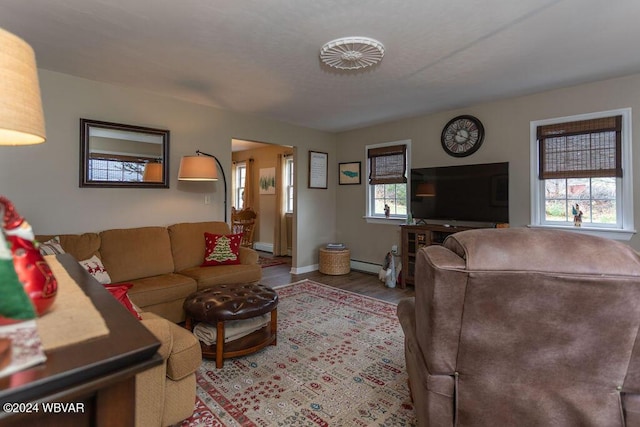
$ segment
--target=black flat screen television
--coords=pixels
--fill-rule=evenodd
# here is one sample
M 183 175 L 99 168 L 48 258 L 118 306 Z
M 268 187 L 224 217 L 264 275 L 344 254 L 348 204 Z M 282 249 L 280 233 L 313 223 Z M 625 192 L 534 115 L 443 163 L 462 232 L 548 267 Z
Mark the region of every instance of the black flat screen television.
M 453 221 L 465 221 L 499 223 L 509 223 L 509 166 L 508 162 L 498 163 L 411 169 L 411 211 L 414 219 Z

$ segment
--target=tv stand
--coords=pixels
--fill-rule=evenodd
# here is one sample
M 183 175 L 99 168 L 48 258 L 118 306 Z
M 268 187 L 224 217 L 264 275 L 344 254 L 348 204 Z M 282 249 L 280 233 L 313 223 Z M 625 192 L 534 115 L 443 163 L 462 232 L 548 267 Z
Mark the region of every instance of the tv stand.
M 432 245 L 441 245 L 447 236 L 461 231 L 473 229 L 481 227 L 428 224 L 416 225 L 401 225 L 402 250 L 401 254 L 402 262 L 402 281 L 397 285 L 401 288 L 405 288 L 407 284 L 414 285 L 414 277 L 416 258 L 417 253 L 420 248 Z

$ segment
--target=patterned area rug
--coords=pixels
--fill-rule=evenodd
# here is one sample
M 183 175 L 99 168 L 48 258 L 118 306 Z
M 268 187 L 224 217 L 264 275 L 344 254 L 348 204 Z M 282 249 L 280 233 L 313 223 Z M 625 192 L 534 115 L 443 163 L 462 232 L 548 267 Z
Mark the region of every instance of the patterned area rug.
M 282 259 L 274 258 L 268 258 L 260 256 L 259 255 L 258 264 L 263 268 L 264 268 L 273 266 L 286 264 L 286 261 Z
M 250 356 L 226 360 L 223 369 L 217 370 L 214 361 L 205 360 L 197 373 L 197 395 L 195 413 L 182 426 L 379 426 L 416 426 L 414 410 L 410 399 L 404 362 L 404 345 L 402 332 L 396 316 L 396 305 L 306 280 L 276 289 L 280 298 L 278 310 L 278 343 Z

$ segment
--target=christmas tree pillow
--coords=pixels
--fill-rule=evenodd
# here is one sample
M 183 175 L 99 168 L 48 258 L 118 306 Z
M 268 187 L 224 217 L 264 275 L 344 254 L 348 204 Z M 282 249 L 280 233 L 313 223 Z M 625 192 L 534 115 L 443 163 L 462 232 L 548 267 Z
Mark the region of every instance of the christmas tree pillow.
M 208 233 L 205 232 L 205 258 L 202 266 L 208 266 L 227 265 L 240 264 L 239 250 L 242 233 L 227 235 L 220 235 Z

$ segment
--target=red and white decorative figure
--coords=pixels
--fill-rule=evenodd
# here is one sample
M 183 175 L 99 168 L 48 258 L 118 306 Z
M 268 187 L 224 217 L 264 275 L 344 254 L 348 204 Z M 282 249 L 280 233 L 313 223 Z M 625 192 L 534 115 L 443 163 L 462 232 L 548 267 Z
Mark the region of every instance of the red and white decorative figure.
M 54 302 L 57 291 L 57 282 L 50 268 L 36 247 L 35 237 L 31 227 L 27 221 L 17 213 L 13 204 L 5 196 L 0 196 L 0 208 L 4 211 L 2 224 L 7 241 L 10 247 L 16 273 L 26 292 L 33 304 L 38 315 L 44 314 Z

